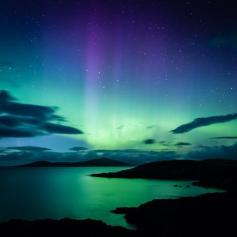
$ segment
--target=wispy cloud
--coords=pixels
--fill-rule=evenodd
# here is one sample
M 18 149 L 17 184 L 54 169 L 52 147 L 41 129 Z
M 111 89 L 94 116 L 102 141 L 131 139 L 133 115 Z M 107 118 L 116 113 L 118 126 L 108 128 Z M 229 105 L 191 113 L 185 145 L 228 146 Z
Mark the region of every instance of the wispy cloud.
M 179 126 L 170 132 L 177 134 L 185 133 L 197 128 L 207 126 L 214 124 L 224 123 L 227 122 L 237 119 L 237 113 L 233 113 L 235 114 L 231 114 L 216 116 L 206 117 L 198 118 L 189 123 L 184 124 Z
M 77 147 L 72 147 L 68 150 L 72 151 L 77 152 L 89 150 L 88 149 L 87 147 L 75 146 Z
M 193 144 L 186 142 L 185 142 L 179 142 L 174 145 L 179 146 L 189 146 Z
M 50 151 L 51 149 L 45 147 L 31 146 L 17 146 L 19 147 L 15 146 L 17 147 L 7 147 L 6 150 L 10 150 L 11 152 L 11 150 L 20 151 L 33 152 L 37 152 Z
M 224 139 L 228 140 L 232 140 L 237 139 L 237 136 L 222 136 L 218 137 L 213 137 L 209 139 L 222 140 L 226 140 Z

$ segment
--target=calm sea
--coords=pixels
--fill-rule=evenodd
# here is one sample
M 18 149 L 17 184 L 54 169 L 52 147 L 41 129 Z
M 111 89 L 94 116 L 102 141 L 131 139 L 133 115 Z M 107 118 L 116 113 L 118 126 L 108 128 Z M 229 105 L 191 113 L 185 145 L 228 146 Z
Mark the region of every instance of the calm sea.
M 67 217 L 81 219 L 89 218 L 102 220 L 111 225 L 120 225 L 128 227 L 122 215 L 117 215 L 109 212 L 118 207 L 134 207 L 156 198 L 175 198 L 187 196 L 193 196 L 209 192 L 214 192 L 218 190 L 193 186 L 188 187 L 192 182 L 134 179 L 114 179 L 91 177 L 88 174 L 113 171 L 117 171 L 125 168 L 111 167 L 93 167 L 87 168 L 8 168 L 0 169 L 0 221 L 5 221 L 14 218 L 26 219 L 53 218 L 55 219 Z

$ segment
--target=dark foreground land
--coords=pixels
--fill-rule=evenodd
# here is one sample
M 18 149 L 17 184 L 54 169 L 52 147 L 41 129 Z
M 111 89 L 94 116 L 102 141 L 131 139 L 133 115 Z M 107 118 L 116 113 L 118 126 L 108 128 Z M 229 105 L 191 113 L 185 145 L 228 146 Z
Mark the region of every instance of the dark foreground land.
M 137 230 L 140 236 L 153 236 L 172 237 L 176 236 L 183 237 L 221 236 L 225 237 L 233 236 L 237 236 L 236 216 L 237 210 L 237 200 L 236 196 L 225 193 L 221 193 L 217 194 L 208 194 L 192 198 L 182 198 L 175 200 L 154 200 L 144 204 L 136 208 L 118 208 L 113 212 L 124 214 L 127 221 L 137 227 Z
M 47 220 L 26 221 L 18 220 L 14 220 L 4 223 L 0 223 L 0 236 L 5 237 L 11 236 L 16 237 L 20 236 L 21 237 L 40 237 L 49 236 L 53 237 L 60 236 L 70 237 L 74 236 L 93 237 L 99 236 L 108 237 L 131 237 L 136 236 L 134 231 L 126 229 L 122 227 L 114 227 L 107 225 L 101 221 L 91 220 L 90 219 L 86 220 L 75 220 L 71 219 L 53 220 Z
M 122 207 L 112 211 L 118 214 L 124 214 L 127 221 L 136 227 L 136 231 L 123 228 L 109 226 L 100 221 L 88 220 L 76 220 L 66 219 L 57 221 L 53 220 L 33 221 L 12 221 L 0 224 L 0 236 L 69 236 L 96 236 L 127 237 L 125 236 L 150 237 L 154 236 L 161 237 L 188 237 L 219 236 L 227 237 L 232 236 L 237 236 L 237 227 L 236 223 L 237 207 L 237 161 L 211 160 L 204 161 L 176 161 L 156 162 L 143 165 L 130 169 L 114 173 L 98 174 L 92 176 L 114 178 L 114 177 L 127 178 L 140 178 L 163 179 L 188 180 L 195 180 L 196 185 L 212 187 L 224 189 L 225 192 L 201 195 L 202 196 L 176 199 L 162 200 L 154 200 L 134 208 Z

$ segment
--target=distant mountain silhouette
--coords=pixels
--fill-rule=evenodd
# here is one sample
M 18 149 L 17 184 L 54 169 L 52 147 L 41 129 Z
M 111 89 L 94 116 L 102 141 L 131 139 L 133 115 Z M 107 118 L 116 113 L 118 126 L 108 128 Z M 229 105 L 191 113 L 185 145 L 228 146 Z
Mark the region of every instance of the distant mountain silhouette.
M 19 166 L 22 167 L 101 167 L 120 166 L 130 166 L 129 164 L 124 162 L 110 159 L 106 158 L 98 158 L 100 159 L 95 159 L 86 161 L 76 162 L 57 162 L 41 161 L 37 161 L 35 162 L 22 165 Z

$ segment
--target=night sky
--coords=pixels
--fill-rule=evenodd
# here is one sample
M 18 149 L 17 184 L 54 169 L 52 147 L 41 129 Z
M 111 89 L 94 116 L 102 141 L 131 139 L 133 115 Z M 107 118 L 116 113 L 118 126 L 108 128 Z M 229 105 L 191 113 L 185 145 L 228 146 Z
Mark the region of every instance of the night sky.
M 1 34 L 0 41 L 0 88 L 2 92 L 0 108 L 0 146 L 40 146 L 62 151 L 73 146 L 82 146 L 91 149 L 117 150 L 172 151 L 179 153 L 194 152 L 206 149 L 236 148 L 237 124 L 237 18 L 235 1 L 152 0 L 126 0 L 89 1 L 71 0 L 21 0 L 2 0 L 1 4 L 0 25 Z M 30 122 L 28 118 L 33 118 L 35 122 Z

